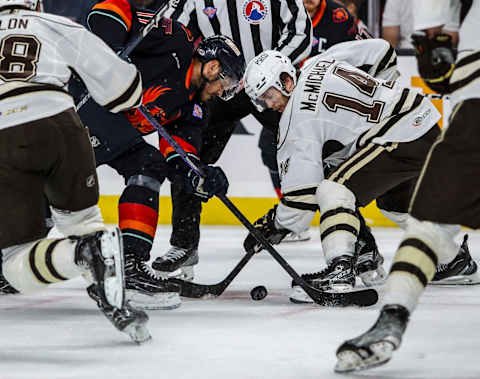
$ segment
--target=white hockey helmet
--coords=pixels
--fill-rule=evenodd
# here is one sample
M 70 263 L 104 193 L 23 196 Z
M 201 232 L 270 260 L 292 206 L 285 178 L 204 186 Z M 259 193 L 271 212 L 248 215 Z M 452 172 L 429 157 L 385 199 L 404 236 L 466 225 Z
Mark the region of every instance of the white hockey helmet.
M 266 109 L 265 104 L 259 99 L 261 95 L 265 93 L 269 88 L 273 87 L 279 90 L 284 96 L 290 96 L 291 93 L 287 92 L 280 76 L 285 73 L 291 77 L 295 86 L 297 81 L 296 70 L 288 57 L 277 51 L 273 50 L 266 50 L 251 60 L 247 66 L 244 76 L 244 83 L 245 91 L 257 108 L 261 111 Z
M 43 12 L 43 5 L 42 0 L 0 0 L 0 11 L 4 8 L 24 8 L 32 10 L 37 10 L 37 6 L 40 5 L 39 10 Z

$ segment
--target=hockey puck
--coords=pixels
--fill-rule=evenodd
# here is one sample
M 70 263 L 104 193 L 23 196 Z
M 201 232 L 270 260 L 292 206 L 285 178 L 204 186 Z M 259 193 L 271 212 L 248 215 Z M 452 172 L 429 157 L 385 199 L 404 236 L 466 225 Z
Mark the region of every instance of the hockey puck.
M 267 296 L 268 292 L 265 286 L 257 286 L 250 291 L 250 295 L 252 299 L 258 301 L 258 300 L 262 300 Z

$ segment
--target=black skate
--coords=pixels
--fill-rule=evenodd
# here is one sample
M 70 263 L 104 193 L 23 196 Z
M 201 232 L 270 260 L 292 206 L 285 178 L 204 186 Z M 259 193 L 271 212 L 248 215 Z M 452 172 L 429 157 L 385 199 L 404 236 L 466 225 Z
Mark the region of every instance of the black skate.
M 0 295 L 14 294 L 18 294 L 20 292 L 10 285 L 10 284 L 3 275 L 2 266 L 2 252 L 0 249 Z
M 307 283 L 313 287 L 324 291 L 341 292 L 352 291 L 355 285 L 354 261 L 353 257 L 347 255 L 343 255 L 333 259 L 325 269 L 319 272 L 308 274 L 304 274 L 301 276 Z M 313 303 L 313 301 L 298 284 L 292 281 L 292 291 L 290 297 L 290 301 L 294 303 Z
M 151 339 L 151 336 L 146 326 L 149 318 L 146 313 L 131 306 L 126 304 L 120 309 L 112 307 L 103 301 L 101 296 L 99 295 L 97 286 L 94 283 L 87 288 L 88 295 L 97 303 L 97 305 L 104 314 L 118 330 L 127 334 L 128 334 L 133 341 L 139 344 L 143 343 Z
M 387 305 L 382 308 L 379 317 L 375 324 L 367 332 L 356 338 L 344 342 L 336 351 L 337 361 L 334 372 L 343 373 L 373 368 L 386 363 L 391 359 L 393 351 L 399 348 L 409 317 L 409 311 L 404 307 L 400 305 Z
M 198 250 L 196 249 L 188 249 L 171 246 L 171 247 L 166 254 L 158 258 L 153 262 L 152 267 L 156 270 L 158 274 L 164 278 L 175 278 L 187 281 L 192 281 L 194 278 L 194 271 L 193 266 L 199 263 Z
M 465 234 L 464 239 L 457 255 L 450 263 L 438 265 L 436 272 L 430 284 L 435 285 L 471 285 L 480 283 L 480 276 L 476 262 L 473 259 L 470 254 L 468 244 L 468 234 Z
M 112 307 L 118 308 L 122 308 L 124 304 L 124 279 L 123 256 L 123 248 L 120 231 L 117 227 L 106 231 L 100 231 L 81 236 L 76 236 L 68 237 L 72 240 L 77 242 L 75 249 L 75 263 L 81 268 L 90 274 L 93 281 L 97 287 L 98 293 L 104 303 Z
M 181 304 L 180 294 L 181 288 L 179 285 L 164 279 L 156 275 L 154 271 L 149 267 L 147 263 L 141 260 L 131 253 L 126 253 L 125 274 L 126 294 L 127 302 L 132 306 L 144 309 L 155 310 L 165 310 L 178 308 Z
M 365 286 L 369 287 L 382 284 L 385 282 L 387 275 L 383 267 L 384 257 L 380 254 L 374 236 L 372 235 L 370 227 L 367 226 L 363 217 L 358 212 L 361 225 L 357 241 L 355 247 L 355 255 L 356 259 L 355 266 L 355 273 L 362 281 Z

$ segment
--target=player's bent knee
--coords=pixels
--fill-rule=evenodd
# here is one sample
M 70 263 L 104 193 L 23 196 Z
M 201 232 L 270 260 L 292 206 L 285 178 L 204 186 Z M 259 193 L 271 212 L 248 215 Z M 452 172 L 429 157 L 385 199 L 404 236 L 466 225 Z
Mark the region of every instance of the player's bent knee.
M 52 217 L 59 232 L 66 236 L 86 234 L 101 230 L 105 230 L 105 228 L 99 207 L 96 205 L 79 211 L 65 211 L 52 208 Z
M 145 175 L 137 174 L 139 175 L 134 175 L 128 178 L 127 182 L 127 186 L 138 186 L 147 188 L 155 192 L 159 192 L 160 191 L 161 181 L 160 181 L 153 177 Z
M 426 244 L 436 256 L 438 263 L 449 263 L 458 254 L 458 246 L 455 242 L 454 239 L 460 230 L 459 225 L 441 224 L 425 221 L 421 221 L 410 216 L 407 222 L 407 227 L 404 239 L 417 239 Z
M 319 185 L 316 192 L 317 201 L 321 212 L 325 210 L 331 209 L 340 206 L 344 208 L 355 209 L 356 198 L 353 192 L 348 189 L 345 185 L 341 184 L 325 179 Z

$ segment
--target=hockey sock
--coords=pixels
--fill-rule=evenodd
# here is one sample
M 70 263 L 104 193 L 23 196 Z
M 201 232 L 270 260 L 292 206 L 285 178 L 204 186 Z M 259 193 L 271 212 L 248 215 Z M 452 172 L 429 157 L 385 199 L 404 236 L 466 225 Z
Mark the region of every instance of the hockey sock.
M 119 226 L 122 232 L 124 248 L 124 252 L 134 252 L 136 256 L 143 260 L 149 260 L 158 222 L 159 196 L 158 192 L 142 186 L 130 185 L 125 188 L 120 198 L 119 205 Z
M 68 239 L 44 239 L 4 249 L 3 275 L 14 288 L 23 293 L 29 293 L 37 291 L 50 284 L 70 279 L 81 275 L 81 270 L 74 261 L 76 242 Z

